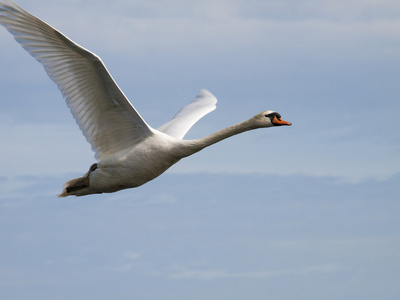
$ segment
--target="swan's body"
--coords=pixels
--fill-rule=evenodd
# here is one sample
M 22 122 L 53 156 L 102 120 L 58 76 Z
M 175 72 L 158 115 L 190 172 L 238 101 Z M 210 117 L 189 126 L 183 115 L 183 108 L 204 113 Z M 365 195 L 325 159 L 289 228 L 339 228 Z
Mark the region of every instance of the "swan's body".
M 127 188 L 137 187 L 155 178 L 181 159 L 197 152 L 208 146 L 238 133 L 258 128 L 292 124 L 282 120 L 278 113 L 271 111 L 265 111 L 248 120 L 226 128 L 202 139 L 192 140 L 182 140 L 187 131 L 202 117 L 216 108 L 217 99 L 209 92 L 203 89 L 194 101 L 180 110 L 173 120 L 163 125 L 157 130 L 150 127 L 142 118 L 116 84 L 99 57 L 75 43 L 49 25 L 25 11 L 9 0 L 7 4 L 0 2 L 0 21 L 14 36 L 17 41 L 35 58 L 43 65 L 46 71 L 62 92 L 70 109 L 80 128 L 93 149 L 98 160 L 83 177 L 71 180 L 66 183 L 60 197 L 74 195 L 79 196 L 98 193 L 113 192 Z

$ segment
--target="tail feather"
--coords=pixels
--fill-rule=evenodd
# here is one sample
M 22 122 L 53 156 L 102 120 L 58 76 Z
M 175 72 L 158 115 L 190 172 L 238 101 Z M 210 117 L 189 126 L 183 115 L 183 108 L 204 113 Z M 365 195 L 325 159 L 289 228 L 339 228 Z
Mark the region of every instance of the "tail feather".
M 59 197 L 65 197 L 71 195 L 75 195 L 78 191 L 88 187 L 89 185 L 89 176 L 83 176 L 85 177 L 81 177 L 70 180 L 65 183 L 63 187 L 63 191 L 57 196 Z
M 90 183 L 90 179 L 89 177 L 91 172 L 92 172 L 97 168 L 97 164 L 93 164 L 90 168 L 88 172 L 82 177 L 77 178 L 70 180 L 65 183 L 63 187 L 63 191 L 57 196 L 60 197 L 66 197 L 72 195 L 78 196 L 81 195 L 85 195 L 88 193 L 83 193 L 82 189 L 85 189 L 89 187 Z

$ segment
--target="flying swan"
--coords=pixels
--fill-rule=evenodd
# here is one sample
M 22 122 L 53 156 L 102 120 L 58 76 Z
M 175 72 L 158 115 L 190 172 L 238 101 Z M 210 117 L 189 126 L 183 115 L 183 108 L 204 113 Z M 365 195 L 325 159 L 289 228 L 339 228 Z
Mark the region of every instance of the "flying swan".
M 11 1 L 0 2 L 0 22 L 29 53 L 44 66 L 47 73 L 61 91 L 78 125 L 95 153 L 96 162 L 83 177 L 70 180 L 65 183 L 59 197 L 65 197 L 71 195 L 80 196 L 99 193 L 110 193 L 123 189 L 137 187 L 157 177 L 178 161 L 228 137 L 253 129 L 285 125 L 291 125 L 291 123 L 283 120 L 277 112 L 265 111 L 243 122 L 233 125 L 203 138 L 191 140 L 182 140 L 190 128 L 202 117 L 215 109 L 217 100 L 209 91 L 202 89 L 194 101 L 181 109 L 172 120 L 163 125 L 156 130 L 149 126 L 138 113 L 117 85 L 98 56 L 77 44 L 46 23 L 32 15 Z

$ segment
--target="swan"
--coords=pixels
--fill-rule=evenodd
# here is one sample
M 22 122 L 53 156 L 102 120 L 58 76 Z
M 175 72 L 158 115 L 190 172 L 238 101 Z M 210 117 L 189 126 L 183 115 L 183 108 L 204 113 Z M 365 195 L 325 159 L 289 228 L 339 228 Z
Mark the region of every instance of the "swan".
M 92 194 L 109 193 L 128 188 L 138 187 L 160 175 L 180 160 L 224 139 L 249 130 L 286 125 L 292 124 L 283 120 L 280 114 L 271 110 L 264 111 L 247 120 L 221 130 L 203 138 L 191 140 L 182 140 L 186 133 L 198 120 L 216 108 L 217 98 L 208 91 L 203 88 L 197 97 L 177 113 L 172 120 L 157 129 L 150 127 L 131 104 L 110 75 L 101 59 L 95 54 L 75 43 L 60 32 L 43 21 L 27 12 L 12 1 L 0 2 L 0 22 L 29 53 L 42 64 L 49 77 L 53 80 L 61 91 L 78 125 L 95 153 L 96 162 L 90 167 L 88 172 L 81 177 L 67 181 L 58 197 L 64 197 L 72 195 L 81 196 Z

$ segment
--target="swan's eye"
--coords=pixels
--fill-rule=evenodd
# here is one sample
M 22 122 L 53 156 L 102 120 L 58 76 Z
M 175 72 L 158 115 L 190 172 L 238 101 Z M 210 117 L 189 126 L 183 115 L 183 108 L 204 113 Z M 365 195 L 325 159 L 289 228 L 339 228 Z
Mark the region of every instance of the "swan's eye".
M 270 119 L 272 121 L 275 116 L 278 120 L 281 120 L 281 115 L 279 113 L 273 112 L 275 113 L 266 114 L 265 117 Z

